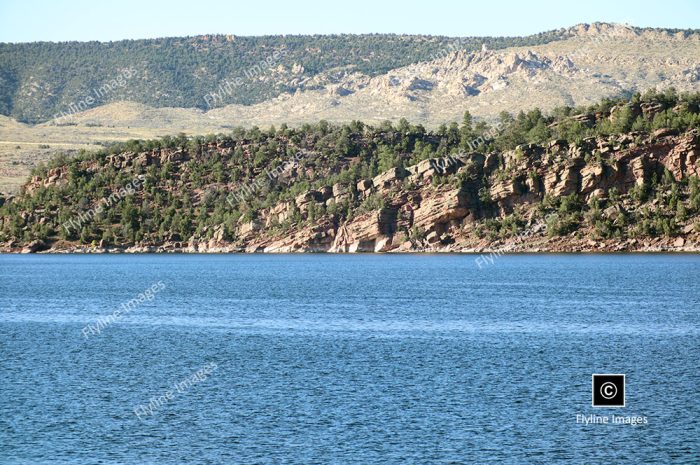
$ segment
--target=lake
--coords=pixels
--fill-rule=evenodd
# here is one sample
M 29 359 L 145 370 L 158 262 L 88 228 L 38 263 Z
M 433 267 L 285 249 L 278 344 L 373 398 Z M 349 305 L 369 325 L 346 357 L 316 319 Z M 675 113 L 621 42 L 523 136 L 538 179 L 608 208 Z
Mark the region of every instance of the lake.
M 0 255 L 0 464 L 157 464 L 582 463 L 700 463 L 700 255 L 512 255 L 477 264 L 473 255 Z M 592 374 L 625 374 L 624 408 L 591 407 Z

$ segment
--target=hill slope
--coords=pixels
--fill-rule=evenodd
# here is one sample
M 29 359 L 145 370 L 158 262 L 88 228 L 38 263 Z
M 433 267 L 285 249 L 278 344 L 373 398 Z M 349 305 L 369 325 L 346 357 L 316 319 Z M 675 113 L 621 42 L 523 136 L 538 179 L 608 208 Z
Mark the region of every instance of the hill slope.
M 237 86 L 219 100 L 217 104 L 255 104 L 283 93 L 315 87 L 318 83 L 312 79 L 337 68 L 351 66 L 360 73 L 372 76 L 415 62 L 428 60 L 457 41 L 461 50 L 477 50 L 484 42 L 493 49 L 516 45 L 535 45 L 559 38 L 560 33 L 555 31 L 524 38 L 459 38 L 376 34 L 362 35 L 240 37 L 232 35 L 211 35 L 194 37 L 120 41 L 107 43 L 91 42 L 0 44 L 0 113 L 25 122 L 45 121 L 92 95 L 95 99 L 93 106 L 121 100 L 129 100 L 155 107 L 208 108 L 204 95 L 215 91 L 224 80 L 241 79 L 244 85 Z M 117 85 L 104 89 L 114 79 Z
M 690 30 L 643 29 L 595 22 L 523 38 L 461 38 L 379 35 L 351 36 L 289 36 L 261 37 L 209 36 L 108 43 L 0 44 L 0 113 L 37 124 L 17 124 L 0 120 L 0 191 L 16 192 L 31 168 L 57 151 L 94 150 L 94 145 L 180 133 L 199 134 L 227 132 L 237 126 L 301 125 L 318 120 L 340 123 L 357 120 L 376 125 L 404 118 L 432 129 L 458 119 L 466 109 L 479 118 L 494 121 L 503 110 L 513 114 L 537 106 L 546 111 L 562 105 L 574 106 L 589 105 L 605 97 L 627 96 L 650 89 L 700 90 L 700 33 Z
M 338 122 L 358 119 L 368 122 L 405 118 L 431 126 L 456 119 L 466 108 L 478 116 L 492 118 L 504 109 L 511 112 L 531 108 L 535 102 L 544 110 L 563 105 L 586 105 L 605 97 L 627 95 L 637 91 L 674 86 L 680 90 L 700 90 L 700 33 L 693 31 L 644 29 L 598 22 L 521 38 L 458 38 L 419 36 L 372 35 L 243 37 L 211 36 L 103 43 L 0 44 L 0 113 L 28 122 L 47 121 L 57 115 L 68 115 L 57 123 L 173 128 L 189 125 L 214 128 L 235 125 L 301 123 L 321 119 Z M 122 114 L 114 109 L 99 111 L 101 105 L 127 100 L 140 104 L 141 111 Z
M 325 122 L 296 129 L 283 126 L 277 130 L 237 129 L 230 135 L 129 142 L 111 150 L 70 159 L 60 158 L 37 171 L 20 196 L 7 199 L 0 209 L 0 237 L 6 251 L 72 250 L 95 251 L 383 251 L 523 250 L 700 250 L 700 94 L 679 95 L 668 92 L 633 96 L 629 101 L 604 101 L 582 112 L 562 107 L 548 117 L 537 110 L 502 119 L 493 128 L 464 114 L 463 122 L 431 132 L 405 121 L 373 127 L 357 122 L 336 127 Z

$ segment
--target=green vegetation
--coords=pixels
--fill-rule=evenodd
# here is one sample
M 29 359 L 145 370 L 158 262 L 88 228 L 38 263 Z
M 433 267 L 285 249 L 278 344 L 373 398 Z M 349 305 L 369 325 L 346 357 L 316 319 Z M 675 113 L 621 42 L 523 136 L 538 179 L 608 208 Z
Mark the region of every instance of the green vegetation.
M 561 38 L 561 32 L 553 31 L 526 37 L 468 37 L 460 38 L 377 34 L 357 35 L 240 37 L 221 35 L 108 42 L 87 42 L 0 44 L 0 114 L 11 116 L 20 121 L 33 123 L 47 120 L 90 96 L 98 100 L 93 106 L 119 100 L 129 100 L 157 107 L 190 107 L 206 108 L 205 95 L 216 91 L 225 80 L 242 79 L 245 85 L 232 86 L 230 95 L 223 94 L 216 106 L 233 103 L 246 104 L 257 103 L 283 93 L 306 88 L 301 82 L 320 73 L 350 66 L 363 73 L 374 76 L 411 63 L 433 59 L 456 50 L 478 51 L 484 43 L 491 49 L 542 44 Z M 94 93 L 123 74 L 132 69 L 134 74 L 107 91 Z
M 353 195 L 358 181 L 376 176 L 391 167 L 408 167 L 426 159 L 460 154 L 477 139 L 483 153 L 513 150 L 520 159 L 527 156 L 522 144 L 545 143 L 553 139 L 568 139 L 572 146 L 591 137 L 605 137 L 669 127 L 683 131 L 700 128 L 700 94 L 678 94 L 672 91 L 633 96 L 629 101 L 607 100 L 587 108 L 561 108 L 546 116 L 538 110 L 516 115 L 502 115 L 500 132 L 483 123 L 474 124 L 468 113 L 461 124 L 455 123 L 432 132 L 403 120 L 395 126 L 388 122 L 374 128 L 357 121 L 337 126 L 323 121 L 298 127 L 235 129 L 229 134 L 188 137 L 182 134 L 157 140 L 134 140 L 75 157 L 60 156 L 34 170 L 33 175 L 53 183 L 33 182 L 22 195 L 0 207 L 0 242 L 62 239 L 84 243 L 126 244 L 186 241 L 191 237 L 211 238 L 219 228 L 225 239 L 234 240 L 239 222 L 257 219 L 261 211 L 287 201 L 291 210 L 287 218 L 271 226 L 280 232 L 312 222 L 329 215 L 337 225 L 354 215 L 383 209 L 387 199 L 374 193 L 368 196 L 348 195 L 346 200 L 328 205 L 312 203 L 303 216 L 292 200 L 312 189 L 320 191 L 341 184 Z M 547 219 L 548 235 L 569 235 L 584 226 L 593 228 L 598 238 L 676 235 L 684 220 L 700 212 L 700 186 L 696 177 L 677 181 L 668 172 L 632 189 L 623 197 L 612 188 L 605 200 L 594 198 L 587 202 L 575 194 L 559 197 L 545 196 L 538 204 L 538 215 Z M 526 224 L 520 211 L 500 218 L 489 190 L 492 183 L 513 178 L 502 163 L 491 178 L 472 179 L 463 172 L 441 176 L 431 187 L 476 185 L 478 202 L 487 218 L 477 232 L 484 237 L 511 237 Z M 591 151 L 585 155 L 590 163 L 611 163 L 603 153 Z M 137 179 L 143 179 L 130 195 L 115 195 Z M 582 126 L 579 115 L 604 115 Z M 641 111 L 648 103 L 660 104 L 653 115 Z M 406 233 L 412 239 L 423 237 L 424 233 L 417 229 Z M 107 207 L 94 211 L 102 199 L 113 199 Z M 540 181 L 537 173 L 531 171 L 522 177 Z M 396 188 L 412 189 L 411 181 L 407 179 Z M 629 211 L 624 202 L 631 200 L 639 208 Z

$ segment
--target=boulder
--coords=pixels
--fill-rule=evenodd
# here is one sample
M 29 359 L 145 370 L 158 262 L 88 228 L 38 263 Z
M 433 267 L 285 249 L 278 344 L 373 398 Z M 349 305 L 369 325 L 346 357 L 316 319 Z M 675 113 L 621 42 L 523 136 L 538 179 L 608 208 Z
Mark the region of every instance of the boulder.
M 437 231 L 433 231 L 429 233 L 428 233 L 426 237 L 426 241 L 430 244 L 435 244 L 440 242 L 440 236 Z
M 594 190 L 593 190 L 587 198 L 588 199 L 595 197 L 600 199 L 604 198 L 606 193 L 604 189 L 599 188 Z
M 375 240 L 374 252 L 386 252 L 394 248 L 392 241 L 393 238 L 390 236 L 381 236 Z
M 375 240 L 366 241 L 362 241 L 358 240 L 350 244 L 347 250 L 348 254 L 349 253 L 374 252 Z
M 600 164 L 586 166 L 580 171 L 581 177 L 581 193 L 587 194 L 595 190 L 598 185 L 601 181 L 603 177 L 604 173 L 604 167 Z
M 566 150 L 568 147 L 568 143 L 566 140 L 560 139 L 556 139 L 558 140 L 553 140 L 549 142 L 547 147 L 549 152 L 554 153 L 555 153 Z
M 164 164 L 168 162 L 180 162 L 185 161 L 189 158 L 187 153 L 181 150 L 173 151 L 167 149 L 161 150 L 160 160 L 160 164 Z
M 662 129 L 655 130 L 652 134 L 651 136 L 653 140 L 665 137 L 678 135 L 678 131 L 677 129 L 665 128 L 660 128 Z
M 411 166 L 407 170 L 410 175 L 416 179 L 426 179 L 431 177 L 436 174 L 443 175 L 455 173 L 459 168 L 465 165 L 464 160 L 450 155 L 449 157 L 435 158 L 424 160 L 415 165 Z
M 21 253 L 34 253 L 48 249 L 48 246 L 41 240 L 34 240 L 25 246 L 21 251 Z
M 293 208 L 293 204 L 290 202 L 281 202 L 271 208 L 268 214 L 266 221 L 266 226 L 270 226 L 273 222 L 281 223 L 287 220 L 291 215 Z
M 384 190 L 389 188 L 397 182 L 401 180 L 407 176 L 407 173 L 405 169 L 401 167 L 395 167 L 373 178 L 372 183 L 376 188 L 380 190 Z
M 373 185 L 373 184 L 372 180 L 368 179 L 362 179 L 364 180 L 360 180 L 357 184 L 357 190 L 362 193 L 371 189 L 372 189 Z
M 343 195 L 351 193 L 350 192 L 350 186 L 347 184 L 341 183 L 337 183 L 333 185 L 332 189 L 332 193 L 333 197 L 339 197 Z
M 420 162 L 419 163 L 408 168 L 409 173 L 415 178 L 420 179 L 432 176 L 435 172 L 433 159 L 428 159 Z
M 311 190 L 299 195 L 295 199 L 295 204 L 300 210 L 304 210 L 307 205 L 311 202 L 321 202 L 324 200 L 323 195 L 320 191 Z

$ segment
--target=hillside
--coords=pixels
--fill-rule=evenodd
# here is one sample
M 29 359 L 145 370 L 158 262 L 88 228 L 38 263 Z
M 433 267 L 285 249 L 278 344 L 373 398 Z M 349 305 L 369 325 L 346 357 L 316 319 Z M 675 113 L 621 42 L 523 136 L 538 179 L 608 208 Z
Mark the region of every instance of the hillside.
M 403 118 L 429 126 L 452 121 L 467 109 L 476 116 L 492 118 L 504 109 L 513 112 L 530 108 L 535 101 L 545 111 L 563 105 L 587 105 L 606 97 L 625 96 L 648 89 L 674 87 L 680 90 L 700 90 L 700 32 L 692 30 L 647 29 L 596 22 L 520 38 L 369 35 L 240 37 L 234 36 L 209 36 L 116 42 L 0 44 L 0 113 L 24 122 L 69 125 L 175 128 L 189 125 L 215 127 L 242 125 L 298 124 L 319 119 L 343 123 L 355 119 L 372 123 Z M 122 114 L 118 107 L 100 111 L 100 107 L 125 100 L 137 104 Z
M 494 49 L 512 46 L 537 45 L 561 37 L 559 30 L 523 38 L 477 37 L 459 38 L 378 34 L 359 35 L 242 37 L 233 35 L 219 35 L 110 42 L 89 42 L 0 44 L 0 113 L 24 122 L 36 123 L 47 120 L 91 95 L 97 98 L 91 107 L 122 100 L 128 100 L 154 107 L 198 108 L 205 109 L 209 107 L 203 97 L 217 89 L 223 81 L 240 78 L 244 85 L 236 86 L 216 102 L 217 106 L 236 103 L 246 105 L 259 103 L 284 93 L 315 88 L 323 84 L 323 76 L 333 74 L 334 70 L 350 67 L 360 73 L 373 76 L 416 62 L 430 60 L 457 41 L 460 50 L 478 50 L 484 43 Z M 114 80 L 118 83 L 96 96 L 94 92 Z
M 547 250 L 551 251 L 622 250 L 700 250 L 700 95 L 670 92 L 636 94 L 629 100 L 606 100 L 583 109 L 560 107 L 547 116 L 538 110 L 503 116 L 492 127 L 466 113 L 461 121 L 431 131 L 403 120 L 374 127 L 357 121 L 343 126 L 322 122 L 297 128 L 284 126 L 267 130 L 238 128 L 228 135 L 189 138 L 184 136 L 131 142 L 97 153 L 53 160 L 49 165 L 38 168 L 19 196 L 7 198 L 0 210 L 0 241 L 5 251 L 142 251 L 225 252 L 229 251 L 294 252 Z
M 229 132 L 234 127 L 298 126 L 320 120 L 341 124 L 356 120 L 376 126 L 403 118 L 431 129 L 458 119 L 467 110 L 475 117 L 493 123 L 503 110 L 513 114 L 537 106 L 545 112 L 561 106 L 586 106 L 605 98 L 626 97 L 649 89 L 700 92 L 700 34 L 693 30 L 642 29 L 618 24 L 592 23 L 521 38 L 462 38 L 380 35 L 354 36 L 292 36 L 258 37 L 214 36 L 107 43 L 0 44 L 0 112 L 13 117 L 0 120 L 0 192 L 16 192 L 33 166 L 59 151 L 73 153 L 131 139 L 149 139 L 183 132 L 189 135 Z M 37 124 L 18 123 L 17 119 Z

